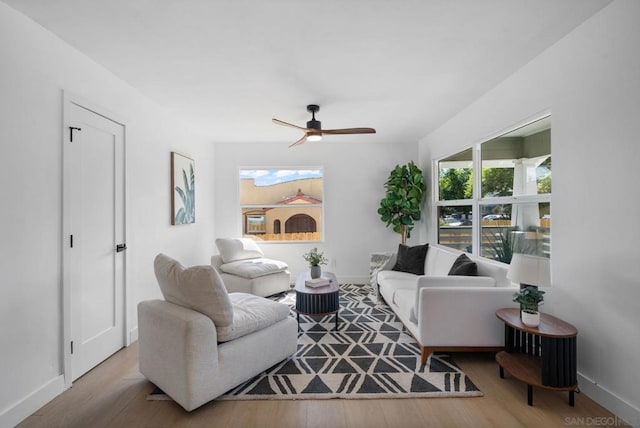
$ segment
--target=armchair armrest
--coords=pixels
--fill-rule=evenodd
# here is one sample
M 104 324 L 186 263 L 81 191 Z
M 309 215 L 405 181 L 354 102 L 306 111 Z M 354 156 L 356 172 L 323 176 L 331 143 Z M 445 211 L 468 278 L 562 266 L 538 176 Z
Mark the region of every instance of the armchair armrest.
M 139 368 L 141 373 L 189 411 L 195 407 L 193 391 L 206 390 L 206 386 L 212 381 L 218 365 L 217 333 L 213 321 L 202 313 L 161 300 L 141 301 L 138 306 L 139 342 Z

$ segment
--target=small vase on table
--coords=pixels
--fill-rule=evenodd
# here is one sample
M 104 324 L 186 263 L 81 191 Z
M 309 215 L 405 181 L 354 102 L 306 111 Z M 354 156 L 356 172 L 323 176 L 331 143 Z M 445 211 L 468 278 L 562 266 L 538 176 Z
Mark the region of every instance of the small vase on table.
M 315 265 L 310 267 L 310 275 L 312 279 L 320 278 L 322 273 L 321 266 L 319 265 Z

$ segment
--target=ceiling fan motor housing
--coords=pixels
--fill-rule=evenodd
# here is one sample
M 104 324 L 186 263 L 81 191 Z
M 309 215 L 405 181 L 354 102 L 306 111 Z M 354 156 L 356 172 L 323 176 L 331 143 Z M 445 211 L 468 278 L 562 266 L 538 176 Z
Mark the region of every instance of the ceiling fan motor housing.
M 320 121 L 313 119 L 311 120 L 306 122 L 306 126 L 308 129 L 321 130 L 321 121 Z
M 321 129 L 321 121 L 316 120 L 315 117 L 315 113 L 317 113 L 320 109 L 319 105 L 311 104 L 307 106 L 307 111 L 311 113 L 312 115 L 312 119 L 306 123 L 308 129 L 312 129 L 320 131 Z M 314 132 L 309 134 L 314 135 Z

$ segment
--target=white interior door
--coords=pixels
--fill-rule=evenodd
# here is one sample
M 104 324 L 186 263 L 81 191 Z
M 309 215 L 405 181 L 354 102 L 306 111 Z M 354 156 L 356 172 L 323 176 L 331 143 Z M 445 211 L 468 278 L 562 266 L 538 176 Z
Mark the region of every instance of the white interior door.
M 70 141 L 65 142 L 68 152 L 69 204 L 69 259 L 69 267 L 71 326 L 71 368 L 72 380 L 76 379 L 120 349 L 125 345 L 124 320 L 124 251 L 117 246 L 125 244 L 124 239 L 124 126 L 75 104 L 70 104 L 67 116 L 69 120 Z

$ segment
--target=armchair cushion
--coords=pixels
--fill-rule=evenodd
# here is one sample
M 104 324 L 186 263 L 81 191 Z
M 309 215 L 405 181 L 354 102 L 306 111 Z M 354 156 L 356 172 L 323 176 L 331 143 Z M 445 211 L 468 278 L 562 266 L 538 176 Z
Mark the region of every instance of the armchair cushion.
M 264 254 L 255 241 L 249 238 L 217 238 L 215 243 L 220 253 L 223 263 L 228 263 L 240 260 L 259 258 L 264 257 Z
M 205 315 L 211 319 L 218 328 L 232 325 L 234 313 L 231 301 L 222 280 L 216 270 L 211 266 L 198 266 L 186 268 L 177 261 L 163 254 L 158 254 L 154 261 L 154 271 L 165 300 L 184 307 L 192 309 Z
M 238 260 L 236 261 L 222 264 L 219 269 L 223 272 L 250 279 L 262 276 L 285 271 L 288 269 L 288 265 L 283 262 L 266 258 L 255 258 L 253 259 Z
M 265 328 L 285 319 L 289 316 L 289 308 L 287 305 L 247 293 L 230 293 L 229 296 L 232 303 L 233 311 L 233 324 L 225 326 L 216 326 L 216 329 L 219 342 L 229 341 Z

